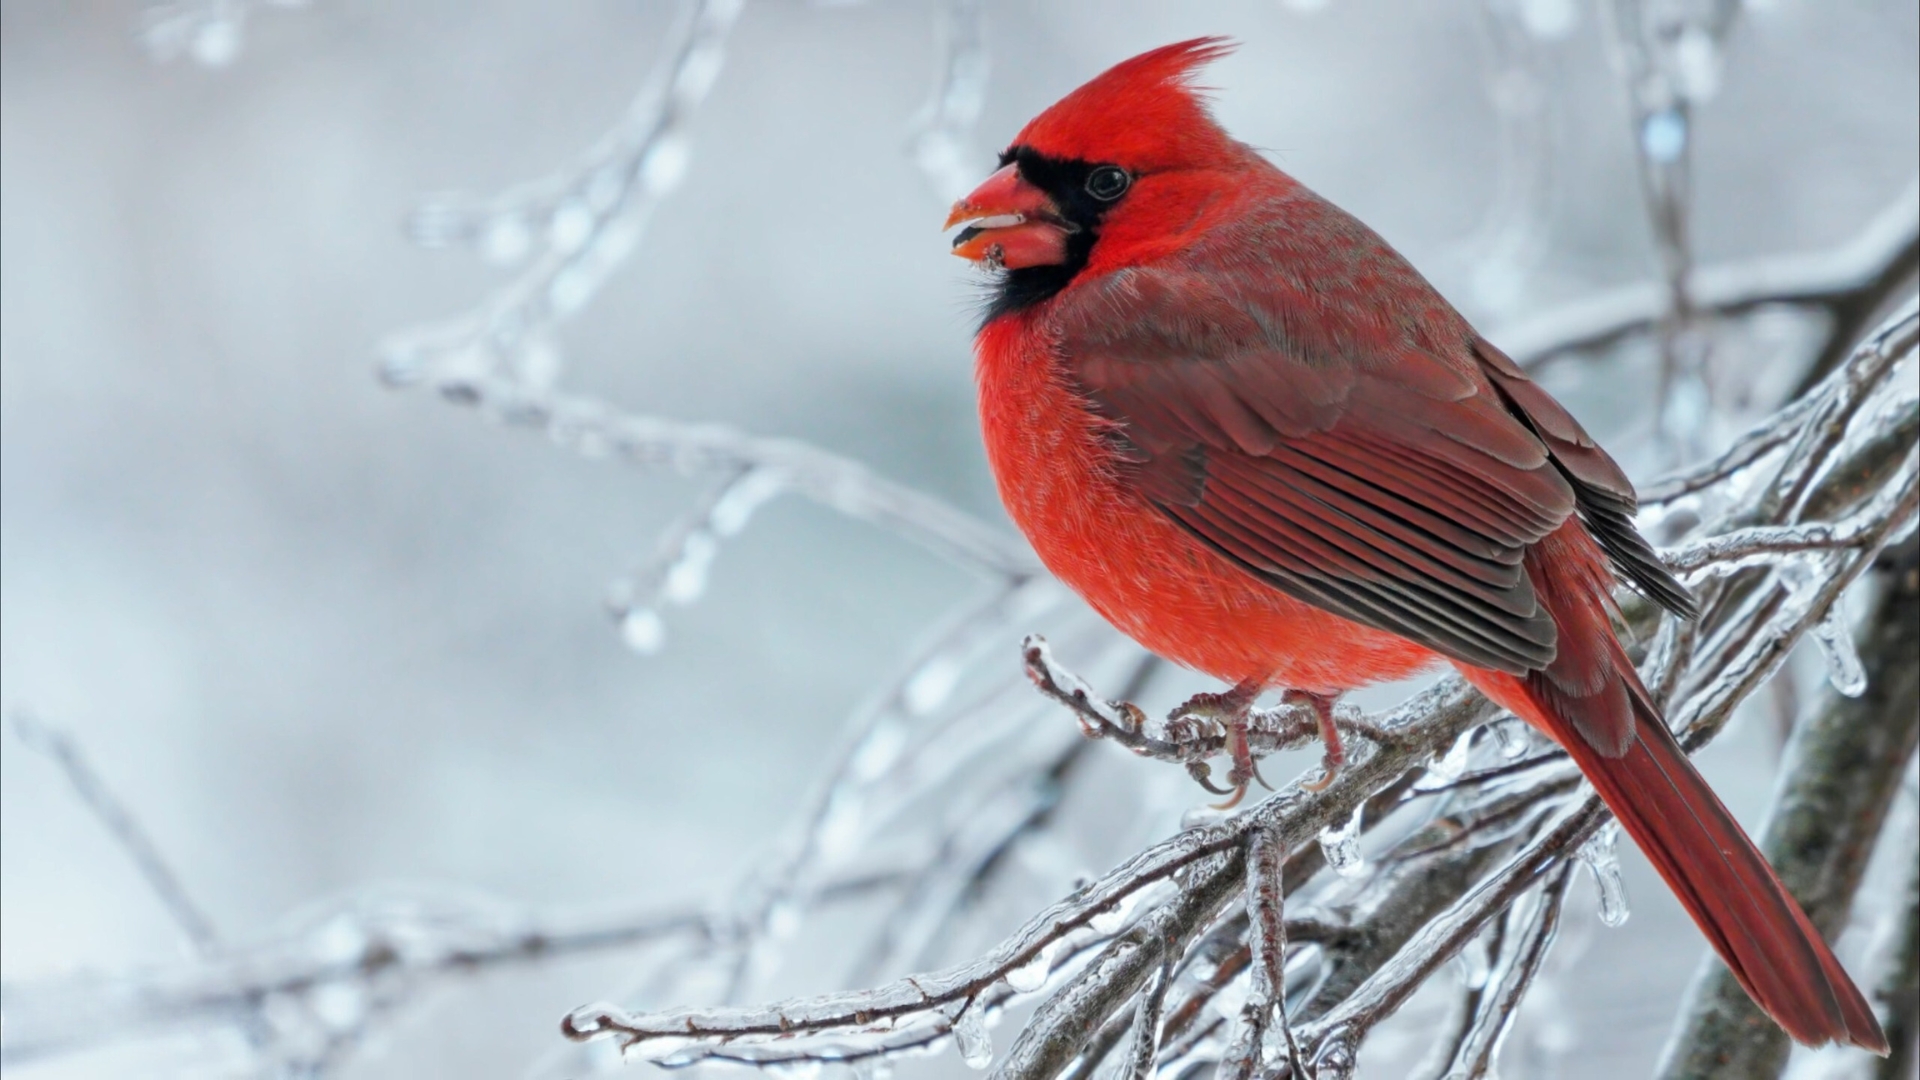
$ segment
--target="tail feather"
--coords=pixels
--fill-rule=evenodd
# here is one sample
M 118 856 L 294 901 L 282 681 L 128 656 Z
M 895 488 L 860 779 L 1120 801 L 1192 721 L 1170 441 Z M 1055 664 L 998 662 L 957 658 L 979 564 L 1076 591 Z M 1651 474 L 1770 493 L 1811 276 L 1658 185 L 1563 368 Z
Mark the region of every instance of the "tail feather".
M 1559 629 L 1556 658 L 1546 669 L 1521 677 L 1463 668 L 1469 680 L 1562 745 L 1670 887 L 1751 998 L 1796 1040 L 1810 1046 L 1835 1041 L 1886 1054 L 1888 1044 L 1871 1007 L 1755 845 L 1699 774 L 1659 714 L 1608 624 L 1603 569 L 1591 540 L 1562 530 L 1528 555 L 1528 568 Z

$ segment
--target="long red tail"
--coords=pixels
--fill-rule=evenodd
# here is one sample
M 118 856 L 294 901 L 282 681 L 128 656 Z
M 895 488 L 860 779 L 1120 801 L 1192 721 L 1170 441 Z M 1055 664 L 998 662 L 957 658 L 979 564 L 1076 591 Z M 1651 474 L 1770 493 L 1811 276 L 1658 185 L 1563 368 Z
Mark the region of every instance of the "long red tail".
M 1760 852 L 1700 775 L 1664 722 L 1617 640 L 1608 621 L 1609 585 L 1600 553 L 1576 522 L 1570 522 L 1527 555 L 1528 573 L 1559 628 L 1556 659 L 1545 669 L 1522 678 L 1463 666 L 1463 674 L 1492 698 L 1548 734 L 1566 749 L 1625 829 L 1654 865 L 1752 999 L 1797 1041 L 1811 1046 L 1834 1041 L 1886 1054 L 1889 1046 L 1872 1009 Z

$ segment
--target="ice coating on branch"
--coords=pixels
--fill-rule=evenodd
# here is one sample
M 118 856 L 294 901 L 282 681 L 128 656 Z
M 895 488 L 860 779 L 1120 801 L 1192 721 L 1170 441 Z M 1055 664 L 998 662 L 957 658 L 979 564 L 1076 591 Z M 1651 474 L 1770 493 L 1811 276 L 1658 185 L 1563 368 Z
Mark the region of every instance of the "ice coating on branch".
M 1361 876 L 1365 871 L 1365 860 L 1357 843 L 1364 808 L 1363 804 L 1356 807 L 1348 821 L 1343 826 L 1329 826 L 1319 834 L 1319 840 L 1327 863 L 1339 876 L 1350 878 Z
M 850 1063 L 855 1080 L 892 1080 L 894 1072 L 892 1060 L 880 1053 L 859 1058 Z
M 1038 990 L 1044 985 L 1051 970 L 1052 957 L 1060 942 L 1054 941 L 1045 945 L 1034 958 L 1019 967 L 1006 972 L 1005 979 L 1008 986 L 1018 993 L 1030 993 Z
M 1845 613 L 1843 601 L 1836 600 L 1825 615 L 1814 625 L 1810 632 L 1825 660 L 1828 679 L 1835 691 L 1847 697 L 1858 698 L 1868 689 L 1868 677 L 1858 651 L 1853 632 Z
M 983 1008 L 976 1007 L 973 1001 L 964 1002 L 959 1012 L 950 1019 L 951 1028 L 959 1054 L 966 1065 L 974 1070 L 985 1070 L 992 1062 L 994 1053 L 991 1038 L 986 1028 Z
M 1579 847 L 1577 857 L 1593 874 L 1597 891 L 1599 920 L 1607 927 L 1617 927 L 1624 924 L 1630 916 L 1630 909 L 1616 851 L 1618 825 L 1610 824 L 1601 828 Z

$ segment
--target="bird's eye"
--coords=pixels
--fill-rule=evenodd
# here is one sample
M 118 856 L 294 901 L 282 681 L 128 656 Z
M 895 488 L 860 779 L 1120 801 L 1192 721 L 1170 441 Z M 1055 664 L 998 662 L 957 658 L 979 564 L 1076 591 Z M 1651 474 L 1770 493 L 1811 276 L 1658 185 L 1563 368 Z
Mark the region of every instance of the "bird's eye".
M 1100 166 L 1090 173 L 1086 182 L 1086 191 L 1099 201 L 1108 202 L 1113 201 L 1126 192 L 1131 182 L 1131 177 L 1124 169 L 1114 166 Z

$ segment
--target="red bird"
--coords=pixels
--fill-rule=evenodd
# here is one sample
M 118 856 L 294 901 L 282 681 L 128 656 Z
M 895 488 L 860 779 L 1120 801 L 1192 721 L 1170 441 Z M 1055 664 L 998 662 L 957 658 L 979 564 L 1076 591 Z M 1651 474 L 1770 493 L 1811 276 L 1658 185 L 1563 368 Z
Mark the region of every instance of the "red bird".
M 1004 504 L 1047 566 L 1117 627 L 1155 653 L 1233 684 L 1201 701 L 1235 731 L 1235 793 L 1254 776 L 1244 741 L 1245 712 L 1262 691 L 1280 689 L 1315 703 L 1328 744 L 1328 776 L 1340 761 L 1329 705 L 1340 692 L 1452 662 L 1472 684 L 1563 746 L 1677 895 L 1752 998 L 1800 1043 L 1847 1042 L 1885 1055 L 1888 1045 L 1873 1012 L 1784 886 L 1678 745 L 1611 628 L 1614 572 L 1678 616 L 1692 616 L 1695 604 L 1631 524 L 1637 498 L 1626 476 L 1564 409 L 1485 339 L 1382 239 L 1219 128 L 1189 79 L 1231 46 L 1211 37 L 1158 48 L 1113 67 L 1031 120 L 1001 157 L 1001 168 L 953 209 L 954 252 L 998 272 L 976 353 L 980 408 L 987 452 Z

